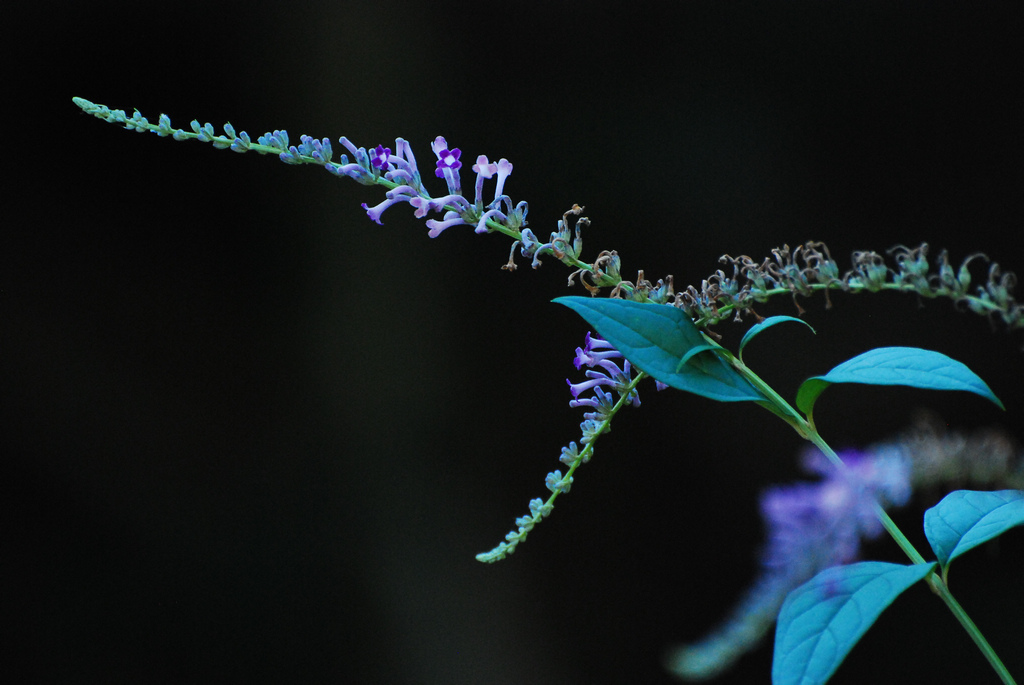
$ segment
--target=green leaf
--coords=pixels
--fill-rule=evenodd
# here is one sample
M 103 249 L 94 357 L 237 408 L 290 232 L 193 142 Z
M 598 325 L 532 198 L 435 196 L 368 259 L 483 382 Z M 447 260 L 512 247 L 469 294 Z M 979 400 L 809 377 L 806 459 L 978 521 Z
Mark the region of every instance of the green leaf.
M 689 349 L 678 362 L 675 369 L 676 373 L 680 372 L 685 365 L 696 355 L 702 352 L 709 351 L 714 351 L 718 348 L 710 344 L 704 344 L 695 346 Z
M 742 353 L 745 346 L 748 342 L 761 332 L 767 328 L 783 322 L 790 321 L 801 323 L 811 329 L 812 333 L 816 331 L 806 322 L 801 319 L 790 316 L 773 316 L 767 318 L 751 327 L 744 335 L 739 344 L 738 353 L 739 357 L 742 358 Z
M 781 608 L 777 623 L 772 670 L 772 684 L 777 685 L 789 684 L 810 685 L 827 682 L 860 638 L 894 600 L 910 586 L 924 578 L 936 563 L 904 565 L 869 561 L 826 569 L 790 593 Z
M 958 490 L 948 494 L 935 506 L 926 511 L 924 517 L 925 533 L 944 571 L 952 560 L 969 550 L 1000 535 L 1010 528 L 1024 524 L 1024 490 L 982 491 Z
M 796 397 L 796 402 L 797 408 L 810 418 L 813 407 L 820 394 L 831 384 L 822 377 L 813 377 L 804 381 L 798 389 Z
M 986 384 L 965 365 L 938 352 L 910 347 L 883 347 L 868 351 L 835 367 L 825 375 L 807 379 L 798 389 L 796 401 L 798 408 L 809 416 L 818 397 L 831 383 L 855 383 L 879 385 L 897 385 L 936 390 L 959 390 L 971 392 L 990 400 L 1002 409 L 1003 405 Z
M 712 350 L 702 350 L 686 358 L 694 348 L 707 346 L 708 342 L 686 314 L 674 306 L 634 302 L 625 300 L 581 297 L 560 297 L 553 301 L 570 308 L 591 324 L 599 335 L 613 345 L 632 365 L 669 386 L 719 401 L 765 401 L 765 397 L 725 360 Z

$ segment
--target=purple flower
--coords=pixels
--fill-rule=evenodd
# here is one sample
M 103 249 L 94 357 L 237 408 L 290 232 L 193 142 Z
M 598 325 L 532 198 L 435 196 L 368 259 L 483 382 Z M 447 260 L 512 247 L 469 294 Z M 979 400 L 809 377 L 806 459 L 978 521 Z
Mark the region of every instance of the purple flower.
M 461 150 L 457 148 L 453 150 L 449 150 L 445 148 L 438 153 L 438 158 L 437 167 L 435 173 L 438 178 L 444 177 L 444 169 L 459 170 L 463 164 L 458 160 L 461 154 Z
M 823 476 L 822 481 L 770 488 L 763 496 L 761 502 L 762 513 L 769 530 L 769 543 L 762 557 L 762 564 L 767 567 L 782 567 L 805 580 L 816 572 L 837 564 L 852 562 L 859 553 L 861 538 L 873 539 L 883 531 L 874 513 L 876 499 L 882 506 L 904 505 L 910 494 L 910 464 L 899 453 L 869 455 L 853 451 L 843 453 L 841 457 L 848 469 L 842 474 L 816 450 L 806 452 L 801 463 L 806 470 Z
M 575 368 L 579 369 L 584 365 L 592 367 L 601 360 L 620 357 L 622 356 L 612 345 L 603 339 L 593 336 L 591 332 L 587 332 L 585 339 L 585 344 L 584 348 L 576 348 L 576 356 L 574 359 Z M 593 353 L 598 349 L 610 350 L 602 353 Z
M 403 200 L 405 198 L 389 198 L 373 207 L 369 207 L 365 202 L 360 205 L 366 210 L 368 217 L 379 225 L 382 225 L 380 218 L 384 211 L 394 204 Z
M 382 169 L 388 166 L 389 155 L 391 151 L 390 148 L 385 148 L 378 144 L 370 158 L 371 164 L 378 169 Z
M 389 180 L 405 183 L 416 186 L 420 185 L 416 163 L 411 147 L 403 138 L 395 138 L 396 148 L 395 155 L 388 159 L 391 165 L 391 170 L 384 176 Z
M 596 371 L 588 370 L 585 374 L 589 380 L 578 383 L 572 383 L 571 379 L 565 379 L 568 385 L 574 400 L 578 399 L 580 394 L 603 385 L 615 387 L 616 381 L 606 375 Z
M 593 396 L 572 400 L 569 404 L 571 408 L 584 407 L 589 407 L 594 410 L 584 413 L 584 419 L 588 420 L 601 421 L 608 417 L 614 405 L 614 399 L 612 395 L 596 385 L 593 389 Z
M 437 221 L 432 219 L 427 220 L 426 224 L 429 230 L 428 233 L 429 237 L 434 238 L 441 234 L 443 231 L 452 226 L 466 223 L 457 212 L 447 212 L 443 221 Z
M 400 186 L 391 190 L 386 193 L 386 200 L 371 208 L 365 202 L 361 205 L 366 211 L 370 219 L 382 226 L 380 218 L 383 212 L 391 206 L 399 202 L 411 202 L 418 197 L 414 188 L 410 186 Z
M 497 178 L 495 194 L 495 202 L 503 195 L 503 188 L 506 180 L 513 170 L 513 164 L 504 158 L 501 158 L 497 164 Z
M 364 185 L 375 185 L 376 179 L 371 172 L 372 166 L 364 148 L 356 148 L 354 144 L 343 136 L 338 141 L 353 155 L 354 161 L 350 163 L 346 155 L 341 155 L 341 164 L 327 162 L 324 167 L 335 176 L 345 175 Z
M 310 156 L 335 176 L 347 176 L 365 185 L 378 185 L 382 178 L 399 185 L 387 194 L 384 201 L 374 206 L 362 205 L 371 219 L 380 225 L 383 212 L 397 202 L 407 201 L 413 206 L 416 218 L 424 218 L 431 212 L 444 213 L 441 220 L 427 219 L 428 235 L 436 237 L 449 227 L 456 225 L 473 225 L 477 233 L 490 233 L 489 223 L 499 223 L 516 230 L 525 223 L 527 208 L 525 201 L 513 207 L 510 199 L 502 194 L 504 182 L 512 170 L 512 165 L 505 159 L 493 164 L 482 154 L 471 168 L 476 174 L 476 198 L 474 204 L 464 197 L 460 186 L 461 152 L 458 148 L 450 149 L 444 137 L 438 136 L 430 146 L 437 157 L 435 175 L 445 178 L 449 193 L 439 198 L 432 197 L 424 187 L 411 146 L 402 138 L 395 138 L 395 153 L 391 154 L 391 148 L 379 145 L 369 150 L 356 146 L 344 136 L 338 140 L 350 155 L 342 155 L 339 163 L 331 162 L 330 140 L 319 141 L 303 135 L 301 145 L 288 147 L 287 134 L 281 130 L 263 137 L 264 143 L 281 150 L 280 156 L 285 162 L 300 163 Z M 490 205 L 483 205 L 483 181 L 497 176 L 497 190 L 495 199 Z M 553 250 L 552 245 L 537 245 L 529 252 L 537 267 L 539 253 Z M 507 212 L 498 209 L 502 200 L 507 206 Z M 237 145 L 238 149 L 244 151 L 246 141 Z M 527 240 L 526 244 L 533 246 L 536 241 Z
M 580 394 L 593 389 L 599 396 L 603 392 L 598 386 L 607 386 L 613 388 L 621 395 L 626 392 L 626 388 L 633 380 L 629 360 L 623 360 L 622 368 L 611 359 L 623 357 L 611 344 L 604 340 L 587 333 L 585 345 L 586 350 L 577 347 L 574 364 L 578 370 L 585 364 L 590 367 L 585 374 L 589 380 L 574 384 L 570 379 L 566 379 L 574 399 L 569 406 L 589 405 L 599 409 L 601 402 L 593 403 L 579 399 Z M 640 406 L 640 397 L 635 389 L 630 392 L 630 399 L 634 407 Z M 609 350 L 602 353 L 592 353 L 595 348 Z M 602 370 L 592 370 L 596 366 Z
M 770 487 L 761 497 L 761 514 L 768 532 L 768 541 L 761 554 L 762 573 L 723 624 L 699 642 L 679 648 L 671 659 L 671 670 L 684 677 L 708 679 L 726 669 L 743 653 L 755 647 L 772 626 L 787 594 L 825 568 L 854 561 L 859 556 L 861 539 L 874 539 L 883 530 L 873 513 L 876 500 L 883 507 L 904 505 L 910 496 L 911 463 L 899 450 L 882 450 L 869 454 L 846 452 L 840 455 L 847 468 L 842 474 L 817 450 L 806 452 L 801 463 L 806 471 L 823 476 L 819 482 Z
M 366 156 L 365 151 L 360 148 L 356 148 L 356 146 L 344 136 L 339 138 L 339 142 L 352 154 L 356 162 L 361 162 Z
M 482 208 L 483 204 L 482 196 L 484 179 L 492 178 L 497 172 L 497 165 L 489 162 L 485 155 L 479 155 L 476 162 L 471 168 L 477 175 L 475 186 L 475 205 Z
M 461 194 L 461 189 L 458 171 L 463 164 L 458 160 L 462 152 L 457 148 L 449 151 L 446 140 L 442 136 L 438 136 L 431 146 L 438 159 L 435 171 L 436 177 L 445 178 L 451 194 Z
M 425 198 L 421 197 L 413 198 L 410 202 L 415 209 L 414 215 L 418 218 L 423 218 L 429 212 L 439 212 L 444 211 L 446 206 L 452 206 L 456 208 L 459 215 L 469 210 L 470 206 L 467 199 L 460 195 L 448 195 L 438 198 Z

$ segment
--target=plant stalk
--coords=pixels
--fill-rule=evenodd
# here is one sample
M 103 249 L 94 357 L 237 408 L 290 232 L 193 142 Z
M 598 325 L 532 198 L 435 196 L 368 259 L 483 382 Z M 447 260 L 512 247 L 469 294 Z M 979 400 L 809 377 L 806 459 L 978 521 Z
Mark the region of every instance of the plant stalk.
M 796 410 L 740 360 L 722 347 L 723 354 L 742 375 L 766 397 L 766 404 L 771 404 L 771 411 L 792 426 L 801 437 L 810 441 L 845 475 L 849 473 L 848 468 L 834 451 L 819 434 L 813 424 Z M 967 613 L 952 595 L 943 579 L 933 570 L 925 579 L 934 593 L 939 596 L 963 627 L 985 657 L 1004 685 L 1017 685 L 1015 681 L 990 644 Z M 876 500 L 874 506 L 875 515 L 900 548 L 914 564 L 928 563 Z

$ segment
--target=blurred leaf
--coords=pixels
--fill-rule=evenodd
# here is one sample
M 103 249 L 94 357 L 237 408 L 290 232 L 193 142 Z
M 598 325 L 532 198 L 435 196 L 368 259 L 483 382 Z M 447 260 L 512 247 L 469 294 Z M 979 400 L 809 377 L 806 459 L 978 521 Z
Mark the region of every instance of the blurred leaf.
M 927 575 L 936 563 L 905 565 L 869 561 L 826 569 L 790 593 L 782 607 L 778 619 L 772 669 L 773 685 L 793 684 L 810 685 L 827 682 L 860 638 L 894 600 L 904 591 Z

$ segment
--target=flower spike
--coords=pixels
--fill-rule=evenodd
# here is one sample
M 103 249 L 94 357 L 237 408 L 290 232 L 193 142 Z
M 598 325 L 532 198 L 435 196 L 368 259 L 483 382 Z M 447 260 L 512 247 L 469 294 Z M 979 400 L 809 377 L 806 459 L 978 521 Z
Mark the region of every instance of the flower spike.
M 610 359 L 623 357 L 610 343 L 587 332 L 585 344 L 586 351 L 577 347 L 574 364 L 578 370 L 582 364 L 600 367 L 603 371 L 587 370 L 586 375 L 590 380 L 575 384 L 567 378 L 573 398 L 571 407 L 586 407 L 594 410 L 584 414 L 584 420 L 580 425 L 582 450 L 575 441 L 561 449 L 560 462 L 569 467 L 565 475 L 559 469 L 548 473 L 545 479 L 545 487 L 552 493 L 546 503 L 538 498 L 530 502 L 530 515 L 515 519 L 518 529 L 507 534 L 504 541 L 492 550 L 476 555 L 477 560 L 490 563 L 503 559 L 514 551 L 518 544 L 524 541 L 531 529 L 552 511 L 555 498 L 560 494 L 569 492 L 574 481 L 574 473 L 580 464 L 587 463 L 593 454 L 594 444 L 600 436 L 610 430 L 610 424 L 615 415 L 627 402 L 639 407 L 639 396 L 634 388 L 646 376 L 640 373 L 633 377 L 628 360 L 620 367 Z M 612 387 L 619 395 L 619 400 L 614 403 L 612 394 L 604 390 L 602 386 Z M 591 397 L 579 397 L 587 392 L 593 392 Z M 590 352 L 595 349 L 602 349 L 606 352 Z M 584 354 L 590 355 L 581 363 Z

